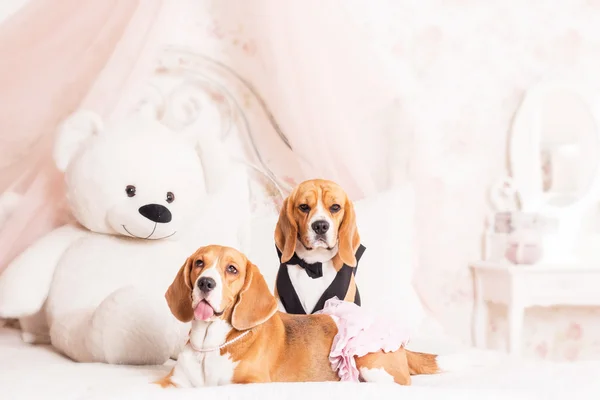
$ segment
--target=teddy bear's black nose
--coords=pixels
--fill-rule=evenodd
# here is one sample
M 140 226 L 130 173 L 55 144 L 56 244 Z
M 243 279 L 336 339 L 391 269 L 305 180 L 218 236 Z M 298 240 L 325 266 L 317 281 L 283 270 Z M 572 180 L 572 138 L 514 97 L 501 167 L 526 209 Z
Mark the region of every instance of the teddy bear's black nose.
M 157 204 L 147 204 L 139 208 L 139 213 L 143 216 L 154 222 L 159 223 L 167 223 L 171 221 L 172 215 L 170 211 L 165 207 L 161 205 Z

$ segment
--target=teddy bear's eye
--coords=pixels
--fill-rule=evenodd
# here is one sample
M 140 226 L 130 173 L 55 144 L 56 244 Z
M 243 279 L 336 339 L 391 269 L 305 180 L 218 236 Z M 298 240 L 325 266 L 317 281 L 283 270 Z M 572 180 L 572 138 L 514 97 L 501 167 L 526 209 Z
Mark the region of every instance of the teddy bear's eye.
M 175 199 L 175 197 L 174 193 L 170 192 L 167 192 L 166 199 L 166 200 L 168 203 L 172 203 Z
M 125 190 L 128 197 L 134 197 L 136 194 L 136 187 L 132 185 L 127 185 Z

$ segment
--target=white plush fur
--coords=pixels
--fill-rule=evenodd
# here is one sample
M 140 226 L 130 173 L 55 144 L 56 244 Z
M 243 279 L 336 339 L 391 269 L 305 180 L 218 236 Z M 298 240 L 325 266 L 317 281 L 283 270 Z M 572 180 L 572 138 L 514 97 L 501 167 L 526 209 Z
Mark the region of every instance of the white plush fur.
M 23 338 L 31 342 L 43 342 L 49 339 L 56 348 L 77 361 L 140 364 L 160 364 L 178 353 L 185 342 L 190 327 L 177 321 L 170 312 L 164 298 L 164 293 L 188 255 L 199 246 L 207 244 L 213 229 L 235 231 L 235 227 L 217 210 L 209 208 L 219 203 L 209 198 L 205 184 L 206 169 L 202 164 L 197 149 L 199 139 L 174 133 L 157 121 L 138 115 L 106 125 L 94 114 L 78 113 L 63 124 L 54 154 L 57 166 L 65 172 L 68 199 L 73 213 L 79 223 L 58 228 L 36 242 L 10 264 L 0 279 L 0 317 L 20 317 L 24 329 Z M 172 216 L 171 222 L 156 223 L 141 215 L 138 209 L 145 204 L 158 204 L 168 208 Z M 136 186 L 136 196 L 128 197 L 126 193 L 126 185 Z M 172 203 L 167 203 L 167 191 L 176 195 Z M 204 148 L 204 152 L 224 157 L 222 153 Z M 218 216 L 221 224 L 213 224 Z M 220 204 L 225 210 L 231 206 Z M 212 178 L 222 182 L 222 177 Z

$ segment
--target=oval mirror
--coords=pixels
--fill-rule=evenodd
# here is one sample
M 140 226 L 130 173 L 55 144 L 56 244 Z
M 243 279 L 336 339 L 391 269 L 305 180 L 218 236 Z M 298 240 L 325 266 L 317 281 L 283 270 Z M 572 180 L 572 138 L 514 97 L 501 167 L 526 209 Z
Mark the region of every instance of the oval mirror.
M 553 83 L 540 85 L 528 91 L 516 115 L 510 140 L 509 152 L 511 171 L 519 197 L 522 210 L 533 212 L 547 212 L 558 213 L 589 206 L 597 197 L 599 180 L 600 150 L 600 131 L 589 96 L 582 90 L 570 85 Z

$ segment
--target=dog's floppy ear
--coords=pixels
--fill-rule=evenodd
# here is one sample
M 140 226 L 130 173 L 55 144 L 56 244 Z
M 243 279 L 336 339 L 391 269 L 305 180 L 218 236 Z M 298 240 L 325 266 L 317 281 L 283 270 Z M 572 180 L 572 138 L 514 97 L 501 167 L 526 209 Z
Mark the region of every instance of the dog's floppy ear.
M 344 214 L 342 222 L 341 222 L 338 234 L 339 244 L 339 254 L 343 263 L 354 268 L 357 263 L 355 252 L 360 244 L 360 238 L 356 224 L 356 218 L 353 203 L 348 199 L 346 199 Z
M 298 235 L 298 226 L 293 214 L 294 201 L 293 200 L 294 191 L 288 198 L 286 198 L 281 209 L 277 225 L 275 231 L 275 242 L 277 247 L 282 253 L 281 260 L 282 264 L 290 260 L 295 251 L 297 235 Z
M 274 315 L 278 308 L 277 303 L 274 297 L 271 293 L 263 276 L 255 265 L 248 261 L 247 264 L 245 282 L 238 296 L 237 302 L 234 306 L 232 314 L 232 326 L 239 331 L 250 329 L 265 322 Z
M 174 280 L 166 292 L 165 297 L 168 305 L 173 315 L 179 320 L 183 322 L 188 322 L 192 320 L 194 316 L 194 312 L 192 306 L 192 284 L 190 281 L 190 274 L 192 266 L 193 257 L 189 257 L 180 269 Z

